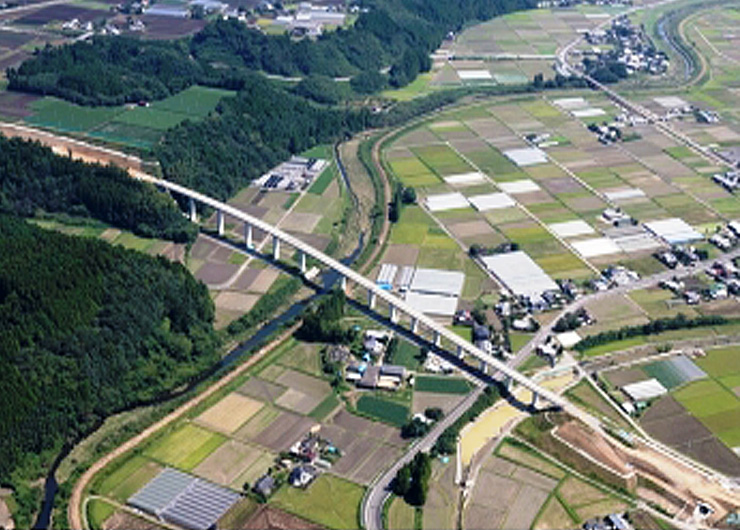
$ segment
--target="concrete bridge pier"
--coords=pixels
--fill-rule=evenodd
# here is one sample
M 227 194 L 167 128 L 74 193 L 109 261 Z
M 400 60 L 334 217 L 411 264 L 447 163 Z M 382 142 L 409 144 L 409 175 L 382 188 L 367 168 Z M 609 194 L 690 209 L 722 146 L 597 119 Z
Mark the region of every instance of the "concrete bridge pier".
M 225 218 L 224 214 L 222 210 L 218 210 L 217 213 L 217 230 L 218 236 L 223 236 L 224 232 Z
M 253 228 L 251 224 L 245 222 L 244 227 L 244 231 L 245 245 L 247 249 L 253 249 L 254 245 L 253 244 Z
M 306 261 L 307 261 L 306 254 L 306 253 L 301 251 L 299 259 L 300 263 L 300 268 L 301 274 L 305 275 L 307 266 Z
M 412 333 L 417 334 L 418 332 L 418 321 L 415 317 L 411 317 L 410 328 Z
M 457 346 L 457 355 L 459 359 L 462 359 L 464 356 L 464 350 L 462 346 Z
M 198 222 L 196 203 L 194 199 L 193 198 L 189 198 L 189 218 L 191 222 L 196 223 Z
M 531 401 L 530 406 L 532 409 L 536 408 L 539 400 L 539 395 L 537 392 L 533 392 Z
M 434 331 L 433 338 L 434 345 L 437 347 L 440 347 L 441 345 L 441 336 L 439 332 L 438 331 Z
M 480 371 L 484 374 L 488 374 L 488 364 L 484 361 L 480 361 L 480 367 L 479 365 Z
M 397 323 L 398 319 L 397 309 L 393 304 L 389 305 L 389 318 L 392 323 Z
M 376 305 L 376 294 L 372 290 L 368 290 L 368 305 L 371 310 L 374 310 Z
M 346 276 L 342 276 L 340 280 L 340 287 L 342 291 L 346 294 L 347 294 L 348 290 L 348 283 L 347 278 Z
M 280 240 L 277 236 L 273 236 L 273 259 L 277 262 L 280 258 Z
M 513 380 L 510 376 L 506 376 L 503 381 L 503 384 L 505 388 L 508 392 L 511 392 Z

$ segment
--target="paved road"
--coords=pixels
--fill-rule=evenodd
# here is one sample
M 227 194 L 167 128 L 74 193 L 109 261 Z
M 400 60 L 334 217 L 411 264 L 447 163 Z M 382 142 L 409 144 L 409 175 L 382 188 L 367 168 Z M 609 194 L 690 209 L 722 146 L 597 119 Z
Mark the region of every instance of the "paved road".
M 435 425 L 425 437 L 416 441 L 403 456 L 381 475 L 372 482 L 368 489 L 361 505 L 363 525 L 366 530 L 381 530 L 383 526 L 382 516 L 383 506 L 391 493 L 390 488 L 391 483 L 400 468 L 413 459 L 418 452 L 431 450 L 438 437 L 462 415 L 478 398 L 483 392 L 484 386 L 480 386 L 474 390 L 452 411 Z
M 482 392 L 482 388 L 478 388 L 452 411 L 423 438 L 409 447 L 403 457 L 376 479 L 369 487 L 362 504 L 362 519 L 365 530 L 382 530 L 382 511 L 384 503 L 390 494 L 389 487 L 398 470 L 415 456 L 418 452 L 431 449 L 438 436 L 450 425 L 460 417 Z M 533 352 L 534 348 L 550 335 L 555 324 L 565 313 L 575 311 L 587 304 L 617 294 L 626 294 L 632 291 L 656 286 L 662 281 L 676 277 L 681 278 L 695 274 L 702 269 L 701 265 L 706 265 L 715 261 L 728 261 L 740 256 L 740 247 L 718 259 L 710 259 L 700 263 L 693 267 L 683 267 L 649 276 L 627 285 L 591 294 L 580 298 L 563 308 L 555 319 L 546 326 L 542 326 L 532 339 L 506 363 L 513 368 L 518 366 Z M 671 456 L 695 467 L 694 463 L 671 452 Z M 586 414 L 580 414 L 579 417 L 589 423 L 594 420 Z M 663 448 L 650 439 L 645 441 L 653 446 Z

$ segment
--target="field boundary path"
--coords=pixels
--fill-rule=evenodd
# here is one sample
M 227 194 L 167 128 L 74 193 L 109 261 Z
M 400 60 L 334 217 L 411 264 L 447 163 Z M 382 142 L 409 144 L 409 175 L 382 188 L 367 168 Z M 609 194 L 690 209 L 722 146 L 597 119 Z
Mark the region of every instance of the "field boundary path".
M 273 349 L 297 330 L 300 324 L 295 324 L 267 345 L 262 348 L 245 362 L 209 387 L 173 411 L 95 462 L 85 471 L 75 484 L 70 497 L 67 512 L 68 523 L 71 528 L 87 530 L 89 528 L 86 514 L 82 513 L 82 501 L 85 490 L 94 476 L 112 461 L 135 447 L 162 428 L 176 420 L 237 378 L 259 361 Z

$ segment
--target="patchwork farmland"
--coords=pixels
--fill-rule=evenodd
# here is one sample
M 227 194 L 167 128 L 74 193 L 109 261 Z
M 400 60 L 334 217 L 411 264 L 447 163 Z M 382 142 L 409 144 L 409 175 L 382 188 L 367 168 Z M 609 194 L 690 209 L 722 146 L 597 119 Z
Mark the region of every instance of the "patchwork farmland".
M 668 244 L 660 234 L 651 233 L 639 224 L 675 218 L 684 219 L 698 234 L 708 233 L 734 213 L 737 202 L 721 187 L 708 184 L 705 167 L 671 155 L 679 147 L 647 125 L 634 128 L 639 140 L 603 146 L 586 127 L 590 123 L 618 114 L 618 109 L 601 95 L 589 93 L 579 97 L 524 97 L 447 112 L 408 131 L 384 150 L 385 163 L 402 185 L 416 187 L 420 207 L 407 207 L 393 230 L 384 261 L 401 265 L 429 266 L 465 271 L 467 276 L 462 298 L 491 289 L 491 278 L 468 260 L 465 253 L 473 244 L 491 249 L 505 242 L 516 243 L 545 273 L 556 279 L 589 279 L 607 265 L 620 264 L 645 275 L 664 270 L 652 253 Z M 617 227 L 604 216 L 609 209 L 622 212 L 639 223 Z M 524 137 L 547 138 L 540 149 Z
M 667 394 L 651 401 L 639 418 L 640 423 L 647 432 L 664 443 L 675 448 L 712 467 L 733 475 L 740 473 L 740 458 L 736 455 L 740 445 L 740 430 L 737 425 L 740 418 L 740 348 L 735 346 L 707 350 L 706 355 L 692 360 L 682 355 L 674 356 L 659 361 L 643 363 L 629 368 L 606 371 L 604 375 L 609 384 L 616 389 L 651 378 L 655 379 L 668 390 Z

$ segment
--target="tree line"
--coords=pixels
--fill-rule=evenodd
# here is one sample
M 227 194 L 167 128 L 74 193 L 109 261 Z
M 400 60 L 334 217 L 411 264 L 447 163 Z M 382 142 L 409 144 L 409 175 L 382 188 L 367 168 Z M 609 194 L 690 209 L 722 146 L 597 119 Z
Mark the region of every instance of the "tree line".
M 608 330 L 585 338 L 575 345 L 575 350 L 584 351 L 597 346 L 634 337 L 658 334 L 667 331 L 682 329 L 690 329 L 700 327 L 723 325 L 730 322 L 727 318 L 719 315 L 706 315 L 690 318 L 681 313 L 673 317 L 655 319 L 643 325 L 625 326 L 616 330 Z
M 17 499 L 27 499 L 28 479 L 38 477 L 44 464 L 39 455 L 51 454 L 86 432 L 109 414 L 165 395 L 218 361 L 219 340 L 213 329 L 214 308 L 206 287 L 194 279 L 181 264 L 112 246 L 97 239 L 73 237 L 37 228 L 14 216 L 0 215 L 0 385 L 4 392 L 0 412 L 0 478 L 17 488 Z
M 375 92 L 388 85 L 398 87 L 408 84 L 421 72 L 427 71 L 431 66 L 429 55 L 450 31 L 460 31 L 465 24 L 536 6 L 535 0 L 459 0 L 455 2 L 431 2 L 424 0 L 368 0 L 363 4 L 368 8 L 351 27 L 324 34 L 315 41 L 307 39 L 296 41 L 286 35 L 268 36 L 235 20 L 216 20 L 190 38 L 170 41 L 151 41 L 122 36 L 96 36 L 88 41 L 38 49 L 31 58 L 17 68 L 8 69 L 9 88 L 41 94 L 51 94 L 83 105 L 117 105 L 127 102 L 162 99 L 196 83 L 232 89 L 244 72 L 258 71 L 283 76 L 305 76 L 352 77 L 352 88 L 361 93 Z
M 125 171 L 115 167 L 88 163 L 55 154 L 51 149 L 36 142 L 0 136 L 0 212 L 10 213 L 21 216 L 31 216 L 40 211 L 51 213 L 64 213 L 76 216 L 88 216 L 146 237 L 158 237 L 179 242 L 192 242 L 197 234 L 197 227 L 186 220 L 168 195 L 158 192 L 153 185 L 132 179 Z

